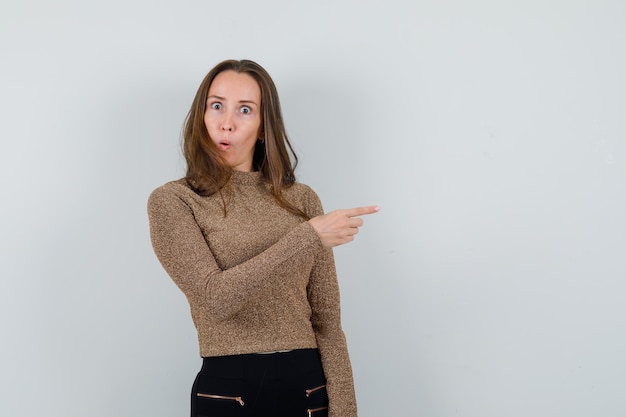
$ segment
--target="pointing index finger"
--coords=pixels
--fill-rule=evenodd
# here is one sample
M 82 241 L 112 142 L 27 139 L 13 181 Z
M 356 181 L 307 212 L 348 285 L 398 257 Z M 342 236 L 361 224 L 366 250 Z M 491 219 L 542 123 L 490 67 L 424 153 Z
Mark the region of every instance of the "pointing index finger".
M 379 206 L 366 206 L 362 207 L 360 207 L 348 209 L 343 210 L 348 217 L 355 217 L 363 215 L 372 214 L 377 212 L 381 209 L 380 208 Z

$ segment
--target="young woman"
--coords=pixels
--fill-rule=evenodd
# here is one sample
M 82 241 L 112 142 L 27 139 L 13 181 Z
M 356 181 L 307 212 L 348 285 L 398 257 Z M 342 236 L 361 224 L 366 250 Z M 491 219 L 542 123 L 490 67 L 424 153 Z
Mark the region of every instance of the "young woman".
M 183 149 L 187 164 L 187 176 L 157 188 L 150 196 L 148 204 L 151 238 L 156 255 L 167 272 L 187 297 L 197 331 L 203 365 L 192 387 L 191 416 L 353 417 L 357 415 L 351 368 L 340 320 L 339 294 L 332 247 L 352 241 L 362 223 L 359 216 L 376 212 L 378 208 L 374 206 L 334 211 L 324 215 L 318 196 L 308 187 L 295 181 L 294 170 L 297 160 L 285 131 L 276 87 L 267 72 L 255 62 L 229 60 L 219 64 L 209 72 L 200 85 L 185 123 Z

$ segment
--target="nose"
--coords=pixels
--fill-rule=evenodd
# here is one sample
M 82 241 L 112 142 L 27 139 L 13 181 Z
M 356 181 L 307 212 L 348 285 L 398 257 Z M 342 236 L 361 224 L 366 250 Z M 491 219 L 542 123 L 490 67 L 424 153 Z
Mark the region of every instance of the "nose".
M 225 115 L 222 121 L 221 129 L 224 131 L 231 131 L 233 130 L 233 126 L 231 117 L 228 113 L 227 115 Z

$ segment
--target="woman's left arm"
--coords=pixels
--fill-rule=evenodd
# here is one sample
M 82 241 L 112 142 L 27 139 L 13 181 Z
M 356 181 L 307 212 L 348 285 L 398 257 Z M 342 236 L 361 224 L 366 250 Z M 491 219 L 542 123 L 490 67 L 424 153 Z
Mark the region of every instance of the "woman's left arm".
M 357 417 L 357 411 L 352 371 L 344 333 L 341 324 L 339 287 L 337 278 L 333 252 L 331 248 L 320 248 L 310 276 L 308 288 L 308 297 L 312 313 L 311 320 L 327 381 L 327 390 L 329 398 L 329 417 Z M 314 216 L 323 214 L 323 209 L 318 197 L 313 193 L 310 204 L 309 214 Z

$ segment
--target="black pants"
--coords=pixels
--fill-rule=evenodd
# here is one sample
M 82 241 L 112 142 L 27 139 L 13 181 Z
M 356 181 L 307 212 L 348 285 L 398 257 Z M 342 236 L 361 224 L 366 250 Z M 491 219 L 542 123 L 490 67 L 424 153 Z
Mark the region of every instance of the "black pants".
M 282 353 L 260 354 L 251 354 L 204 358 L 202 368 L 193 384 L 191 403 L 191 417 L 328 417 L 328 399 L 325 387 L 326 383 L 318 350 L 314 349 L 302 349 Z

